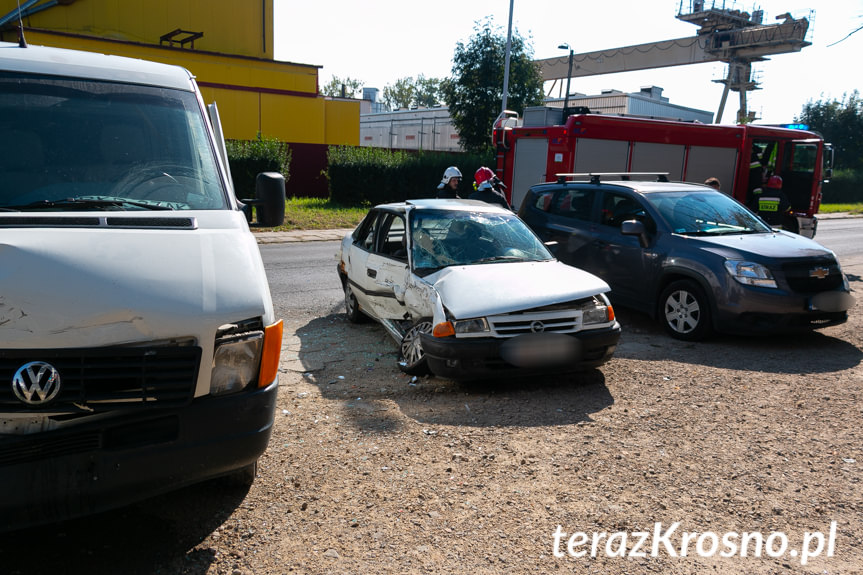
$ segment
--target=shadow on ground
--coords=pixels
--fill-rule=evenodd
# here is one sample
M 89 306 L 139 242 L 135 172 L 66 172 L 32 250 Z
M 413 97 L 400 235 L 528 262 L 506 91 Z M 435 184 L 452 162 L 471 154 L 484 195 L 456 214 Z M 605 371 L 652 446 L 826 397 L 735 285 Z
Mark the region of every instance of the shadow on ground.
M 53 525 L 2 534 L 0 538 L 0 573 L 7 575 L 97 575 L 101 574 L 148 575 L 159 573 L 202 575 L 209 572 L 215 553 L 213 549 L 195 549 L 205 538 L 222 525 L 243 500 L 249 490 L 217 479 L 163 495 L 117 510 Z

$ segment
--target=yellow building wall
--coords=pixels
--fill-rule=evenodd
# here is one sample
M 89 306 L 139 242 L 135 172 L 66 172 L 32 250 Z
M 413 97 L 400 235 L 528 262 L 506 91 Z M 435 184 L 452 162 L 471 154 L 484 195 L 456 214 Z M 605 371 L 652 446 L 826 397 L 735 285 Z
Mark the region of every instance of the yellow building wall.
M 359 101 L 330 100 L 326 102 L 325 119 L 325 141 L 333 145 L 346 145 L 355 146 L 359 144 L 360 132 L 359 121 L 353 121 L 359 117 Z
M 108 39 L 160 45 L 160 37 L 177 29 L 204 34 L 194 41 L 194 49 L 261 58 L 274 58 L 273 0 L 65 0 L 64 2 L 38 12 L 24 19 L 25 27 L 90 35 Z M 17 0 L 0 0 L 0 14 L 4 15 L 17 8 Z

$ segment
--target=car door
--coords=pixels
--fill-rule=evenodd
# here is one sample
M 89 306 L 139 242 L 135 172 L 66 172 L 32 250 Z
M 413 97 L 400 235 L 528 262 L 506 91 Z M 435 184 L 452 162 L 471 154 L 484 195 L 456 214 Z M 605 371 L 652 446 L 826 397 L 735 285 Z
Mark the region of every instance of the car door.
M 590 262 L 587 269 L 607 282 L 611 288 L 610 296 L 613 303 L 644 310 L 651 310 L 654 288 L 658 277 L 659 257 L 654 248 L 656 225 L 639 196 L 623 192 L 604 190 L 599 198 L 600 208 L 598 215 L 598 223 L 593 230 L 590 248 Z M 648 247 L 643 247 L 639 236 L 623 235 L 620 224 L 628 220 L 637 220 L 643 223 L 648 233 Z
M 546 213 L 545 223 L 537 231 L 541 239 L 545 242 L 553 241 L 558 243 L 551 248 L 557 258 L 567 264 L 582 268 L 589 262 L 589 248 L 591 240 L 592 229 L 595 225 L 592 220 L 595 190 L 588 187 L 579 187 L 570 185 L 563 188 L 543 192 L 536 197 L 536 207 Z
M 353 280 L 356 287 L 355 295 L 360 305 L 376 317 L 382 319 L 401 319 L 405 316 L 404 293 L 409 274 L 405 237 L 404 215 L 384 211 L 380 211 L 372 225 L 354 244 L 358 257 L 352 261 Z

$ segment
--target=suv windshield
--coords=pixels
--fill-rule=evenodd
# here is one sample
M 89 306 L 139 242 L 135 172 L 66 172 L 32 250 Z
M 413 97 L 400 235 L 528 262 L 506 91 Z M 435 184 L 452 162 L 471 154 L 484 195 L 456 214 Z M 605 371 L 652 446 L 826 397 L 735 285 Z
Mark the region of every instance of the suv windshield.
M 674 233 L 688 235 L 711 235 L 753 233 L 767 233 L 773 231 L 765 223 L 734 199 L 720 192 L 709 191 L 687 192 L 660 192 L 645 194 L 645 198 L 661 215 Z
M 227 197 L 219 175 L 213 150 L 206 135 L 206 125 L 193 92 L 143 86 L 13 73 L 0 73 L 0 181 L 0 211 L 155 210 L 222 209 L 227 208 Z
M 554 259 L 549 251 L 528 227 L 515 215 L 446 210 L 413 210 L 410 216 L 410 226 L 412 242 L 412 263 L 415 270 L 429 272 L 450 265 L 480 264 L 507 261 L 538 261 Z

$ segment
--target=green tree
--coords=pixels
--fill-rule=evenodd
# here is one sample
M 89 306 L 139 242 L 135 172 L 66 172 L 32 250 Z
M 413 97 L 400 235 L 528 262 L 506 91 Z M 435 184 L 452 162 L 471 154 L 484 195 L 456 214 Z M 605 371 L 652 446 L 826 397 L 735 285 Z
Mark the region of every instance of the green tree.
M 457 44 L 453 59 L 452 77 L 442 83 L 442 92 L 455 126 L 459 133 L 462 146 L 469 151 L 478 152 L 490 145 L 491 126 L 501 110 L 506 51 L 506 34 L 493 25 L 491 17 L 475 24 L 475 34 L 467 45 L 461 42 Z M 538 65 L 533 62 L 533 49 L 516 30 L 511 37 L 508 109 L 522 113 L 526 106 L 539 105 L 542 101 L 542 77 Z
M 858 91 L 854 90 L 850 95 L 844 95 L 841 101 L 835 99 L 831 101 L 823 100 L 807 102 L 796 121 L 809 125 L 812 129 L 821 133 L 826 141 L 833 144 L 835 152 L 835 165 L 837 169 L 863 170 L 863 102 Z
M 423 75 L 419 75 L 416 81 L 415 86 L 416 91 L 415 98 L 416 105 L 420 107 L 432 107 L 440 105 L 442 99 L 441 88 L 442 80 L 438 78 L 427 78 Z
M 363 85 L 363 81 L 348 77 L 341 79 L 334 75 L 329 82 L 320 88 L 320 93 L 325 96 L 336 97 L 342 97 L 355 98 L 361 96 L 361 90 Z
M 393 85 L 389 85 L 384 88 L 383 95 L 384 103 L 392 110 L 396 110 L 402 108 L 410 108 L 414 102 L 416 89 L 415 90 L 414 81 L 412 77 L 397 79 Z
M 420 74 L 415 81 L 412 77 L 401 78 L 392 85 L 384 87 L 383 97 L 384 103 L 391 109 L 418 107 L 433 107 L 440 104 L 441 98 L 441 80 L 436 78 L 427 78 Z

